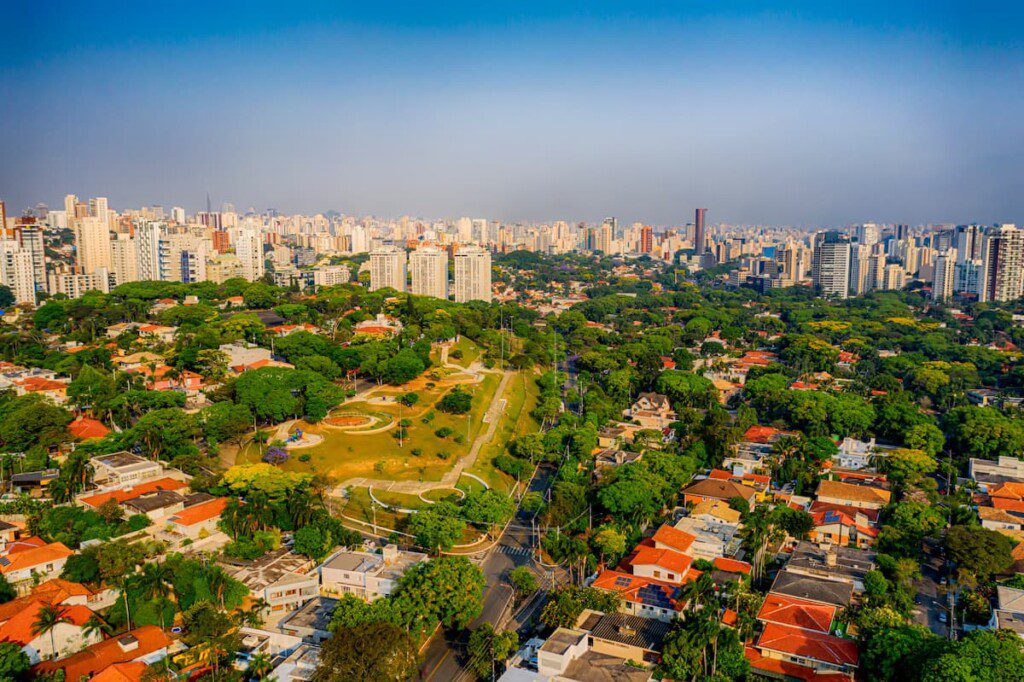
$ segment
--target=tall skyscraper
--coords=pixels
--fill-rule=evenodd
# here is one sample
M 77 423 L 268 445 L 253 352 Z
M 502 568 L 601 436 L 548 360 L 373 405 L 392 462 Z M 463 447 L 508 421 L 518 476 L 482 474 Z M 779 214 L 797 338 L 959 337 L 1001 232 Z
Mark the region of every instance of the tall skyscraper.
M 812 258 L 812 276 L 813 284 L 825 296 L 844 298 L 848 297 L 850 276 L 850 242 L 848 238 L 835 231 L 816 233 L 814 243 L 814 250 Z
M 957 254 L 955 250 L 949 250 L 937 256 L 934 263 L 934 274 L 932 288 L 932 299 L 938 301 L 945 301 L 952 297 L 954 290 L 954 277 Z
M 138 228 L 135 240 L 136 252 L 136 274 L 139 281 L 160 281 L 164 279 L 160 254 L 160 244 L 164 227 L 162 223 L 154 222 L 146 222 Z
M 612 242 L 614 237 L 615 227 L 617 222 L 615 218 L 606 218 L 598 230 L 596 235 L 595 250 L 607 255 L 612 252 Z
M 107 219 L 94 216 L 89 216 L 76 219 L 76 257 L 80 274 L 91 274 L 101 268 L 110 271 L 110 234 Z
M 265 270 L 265 264 L 262 234 L 259 228 L 248 227 L 238 229 L 235 246 L 236 254 L 242 265 L 243 277 L 251 282 L 263 277 Z
M 16 304 L 35 305 L 36 299 L 32 254 L 23 248 L 14 240 L 3 240 L 0 244 L 0 282 L 10 288 Z
M 411 281 L 410 291 L 415 294 L 434 297 L 444 299 L 448 298 L 448 253 L 435 247 L 427 246 L 411 252 L 409 256 L 409 266 Z
M 857 237 L 859 243 L 870 247 L 874 244 L 879 242 L 880 238 L 880 229 L 878 225 L 874 223 L 865 223 L 857 227 Z
M 982 257 L 983 265 L 979 287 L 979 302 L 1016 300 L 1024 295 L 1024 230 L 1017 229 L 1015 225 L 1001 225 L 988 230 L 985 234 L 982 246 Z
M 640 230 L 639 251 L 644 254 L 649 254 L 653 252 L 653 228 L 649 225 L 643 225 Z
M 873 288 L 874 282 L 869 279 L 869 268 L 871 252 L 871 246 L 864 244 L 855 243 L 850 245 L 850 265 L 849 270 L 850 276 L 849 289 L 851 294 L 855 295 L 859 295 L 864 293 L 871 288 Z
M 454 255 L 454 292 L 456 301 L 463 302 L 474 300 L 491 301 L 491 253 L 479 247 L 461 247 Z
M 384 288 L 391 288 L 401 292 L 406 290 L 407 268 L 406 250 L 390 245 L 385 245 L 370 251 L 370 290 L 374 291 Z
M 695 211 L 694 234 L 694 251 L 698 256 L 705 252 L 707 245 L 707 241 L 705 229 L 706 208 L 697 208 Z
M 127 234 L 119 233 L 111 243 L 111 272 L 117 285 L 138 280 L 138 254 L 136 241 Z

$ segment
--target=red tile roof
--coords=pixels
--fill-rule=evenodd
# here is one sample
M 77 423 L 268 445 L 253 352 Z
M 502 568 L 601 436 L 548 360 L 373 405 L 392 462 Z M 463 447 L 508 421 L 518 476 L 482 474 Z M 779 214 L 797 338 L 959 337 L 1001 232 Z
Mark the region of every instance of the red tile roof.
M 159 491 L 175 491 L 187 487 L 184 482 L 167 477 L 162 478 L 140 484 L 130 489 L 109 491 L 80 499 L 83 504 L 96 508 L 110 500 L 114 500 L 119 504 L 134 499 L 143 495 Z
M 679 574 L 680 578 L 689 570 L 693 560 L 690 556 L 668 549 L 659 549 L 641 546 L 629 562 L 629 566 L 654 565 Z
M 17 571 L 64 559 L 74 554 L 73 551 L 60 542 L 56 542 L 37 547 L 26 549 L 12 553 L 8 551 L 6 564 L 0 564 L 0 573 L 7 574 Z
M 46 661 L 34 667 L 31 672 L 36 675 L 63 669 L 67 680 L 77 680 L 82 677 L 90 677 L 104 671 L 112 665 L 132 661 L 165 648 L 171 644 L 171 640 L 157 626 L 142 626 L 129 633 L 93 644 L 81 652 L 57 661 Z M 126 652 L 120 643 L 129 634 L 137 640 L 137 645 Z
M 854 641 L 840 638 L 829 635 L 773 623 L 767 623 L 758 641 L 757 647 L 839 666 L 857 666 L 859 659 L 859 649 Z
M 768 593 L 756 618 L 765 622 L 790 626 L 806 630 L 811 630 L 827 634 L 831 631 L 831 626 L 836 614 L 836 607 L 832 605 L 827 605 L 795 598 L 775 593 Z
M 0 626 L 0 641 L 7 641 L 14 642 L 22 646 L 27 645 L 39 636 L 33 631 L 40 609 L 48 605 L 45 601 L 38 599 L 33 599 L 20 611 L 12 616 Z M 84 605 L 60 606 L 62 615 L 70 624 L 81 627 L 93 616 L 93 612 Z
M 751 647 L 746 647 L 744 653 L 752 669 L 763 673 L 772 678 L 797 679 L 806 682 L 830 682 L 850 679 L 847 675 L 839 672 L 831 673 L 819 673 L 808 667 L 782 660 L 764 657 L 760 652 Z
M 183 526 L 191 526 L 219 517 L 225 508 L 227 503 L 227 498 L 216 498 L 199 504 L 188 507 L 177 513 L 168 521 Z
M 80 417 L 70 423 L 67 428 L 72 435 L 81 440 L 86 440 L 96 438 L 102 438 L 108 434 L 110 430 L 101 422 L 92 418 Z
M 673 584 L 616 570 L 604 570 L 594 581 L 592 587 L 618 593 L 625 600 L 633 603 L 655 605 L 665 608 L 667 603 L 674 611 L 681 611 L 686 603 L 678 598 L 681 588 Z
M 116 664 L 109 667 L 93 677 L 91 682 L 140 682 L 147 667 L 146 663 L 139 661 Z
M 750 574 L 752 568 L 751 564 L 743 561 L 722 557 L 716 557 L 712 562 L 714 567 L 719 570 L 730 573 L 741 573 L 745 575 Z
M 743 441 L 748 442 L 753 442 L 761 444 L 766 444 L 770 443 L 772 438 L 777 435 L 786 433 L 770 426 L 752 425 L 746 431 L 743 436 Z
M 696 541 L 696 536 L 690 534 L 680 530 L 668 524 L 662 524 L 652 537 L 655 542 L 666 545 L 671 549 L 684 554 L 692 545 Z

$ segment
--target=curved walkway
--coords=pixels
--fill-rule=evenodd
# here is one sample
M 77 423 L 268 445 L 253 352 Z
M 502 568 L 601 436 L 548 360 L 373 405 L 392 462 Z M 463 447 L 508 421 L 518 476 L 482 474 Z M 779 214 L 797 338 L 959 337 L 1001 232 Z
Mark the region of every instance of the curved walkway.
M 436 488 L 454 488 L 465 469 L 473 465 L 481 450 L 493 437 L 500 422 L 500 417 L 506 403 L 502 397 L 514 372 L 504 371 L 502 378 L 492 398 L 491 403 L 483 418 L 486 429 L 476 437 L 469 451 L 456 462 L 455 466 L 438 481 L 398 481 L 358 477 L 344 480 L 335 487 L 333 495 L 342 497 L 345 489 L 349 487 L 372 487 L 387 491 L 416 495 Z

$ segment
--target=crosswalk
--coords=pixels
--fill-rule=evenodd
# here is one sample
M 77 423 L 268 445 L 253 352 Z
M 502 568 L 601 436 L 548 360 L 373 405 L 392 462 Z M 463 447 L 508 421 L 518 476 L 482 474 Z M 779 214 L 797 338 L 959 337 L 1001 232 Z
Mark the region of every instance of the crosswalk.
M 509 556 L 529 556 L 532 551 L 531 549 L 522 547 L 515 547 L 502 545 L 497 549 L 501 552 Z

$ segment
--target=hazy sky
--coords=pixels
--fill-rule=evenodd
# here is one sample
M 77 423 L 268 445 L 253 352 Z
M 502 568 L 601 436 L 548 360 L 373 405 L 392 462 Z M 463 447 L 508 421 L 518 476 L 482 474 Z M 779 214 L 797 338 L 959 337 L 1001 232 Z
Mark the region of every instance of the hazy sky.
M 307 213 L 335 209 L 356 214 L 489 217 L 512 220 L 597 219 L 607 214 L 661 225 L 686 222 L 697 205 L 708 206 L 708 221 L 833 225 L 861 221 L 1024 221 L 1024 13 L 1019 2 L 797 2 L 766 11 L 766 3 L 445 2 L 73 2 L 14 0 L 0 3 L 0 194 L 13 214 L 41 200 L 58 206 L 66 193 L 107 196 L 115 209 L 157 203 L 199 209 L 209 191 L 214 202 Z

